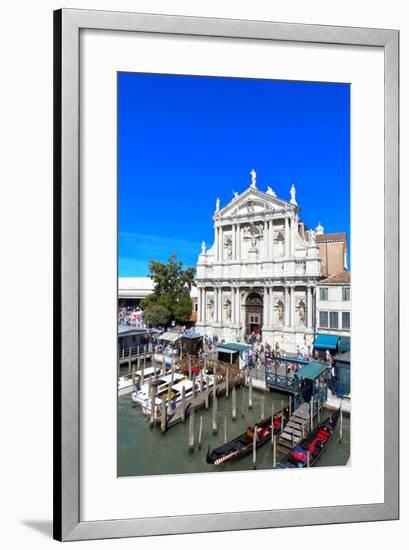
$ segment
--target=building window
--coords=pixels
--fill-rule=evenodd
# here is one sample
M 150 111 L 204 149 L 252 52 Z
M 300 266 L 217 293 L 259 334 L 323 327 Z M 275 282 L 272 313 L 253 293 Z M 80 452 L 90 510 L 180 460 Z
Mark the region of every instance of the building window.
M 333 329 L 337 329 L 338 327 L 338 312 L 330 312 L 330 328 Z
M 328 288 L 320 288 L 320 300 L 323 301 L 327 301 L 328 299 Z
M 350 312 L 342 312 L 342 329 L 350 329 Z
M 350 287 L 343 287 L 342 290 L 342 300 L 345 301 L 350 301 Z
M 319 326 L 323 328 L 328 328 L 328 312 L 326 311 L 320 311 L 319 314 Z

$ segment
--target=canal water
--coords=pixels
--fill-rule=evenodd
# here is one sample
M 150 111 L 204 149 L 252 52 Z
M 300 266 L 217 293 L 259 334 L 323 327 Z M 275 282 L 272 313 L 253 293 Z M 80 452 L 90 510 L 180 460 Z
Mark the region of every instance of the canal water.
M 252 396 L 253 406 L 249 410 L 248 401 L 248 388 L 244 388 L 244 418 L 243 415 L 243 389 L 237 389 L 237 420 L 232 420 L 232 406 L 231 391 L 229 398 L 222 396 L 218 399 L 218 432 L 214 435 L 212 431 L 212 408 L 211 403 L 208 411 L 204 408 L 195 412 L 195 452 L 188 452 L 188 421 L 177 424 L 162 435 L 159 427 L 150 428 L 149 418 L 143 414 L 141 407 L 134 404 L 130 394 L 118 398 L 118 410 L 117 425 L 118 429 L 117 472 L 118 476 L 142 476 L 160 474 L 177 474 L 216 471 L 222 472 L 248 470 L 253 468 L 252 455 L 216 466 L 206 463 L 207 450 L 223 444 L 225 439 L 224 426 L 226 421 L 227 441 L 237 436 L 262 418 L 262 396 L 264 396 L 264 417 L 271 415 L 272 403 L 276 411 L 288 404 L 288 396 L 277 392 L 263 393 L 253 389 Z M 316 466 L 328 466 L 345 465 L 350 455 L 350 418 L 344 415 L 343 420 L 343 440 L 339 441 L 339 422 L 335 433 L 322 457 Z M 257 450 L 257 469 L 272 469 L 272 451 L 270 442 Z M 200 417 L 203 416 L 202 448 L 199 450 L 197 445 Z M 322 411 L 321 421 L 330 413 Z M 277 464 L 281 455 L 277 454 Z

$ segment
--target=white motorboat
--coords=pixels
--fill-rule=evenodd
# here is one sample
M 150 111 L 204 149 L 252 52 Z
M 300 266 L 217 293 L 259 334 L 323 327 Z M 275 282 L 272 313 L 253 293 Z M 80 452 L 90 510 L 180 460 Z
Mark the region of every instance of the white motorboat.
M 158 409 L 161 405 L 164 398 L 167 404 L 170 398 L 174 409 L 180 402 L 182 398 L 182 391 L 185 387 L 185 399 L 191 399 L 193 391 L 193 383 L 188 377 L 178 374 L 174 374 L 174 383 L 170 386 L 171 375 L 162 376 L 156 381 L 151 382 L 151 387 L 156 388 L 155 399 L 155 405 Z M 144 384 L 140 391 L 132 393 L 132 400 L 136 403 L 140 404 L 145 415 L 150 415 L 152 400 L 148 394 L 149 388 L 149 384 Z M 213 375 L 209 375 L 203 378 L 203 390 L 207 390 L 206 381 L 207 377 L 209 381 L 209 388 L 213 386 L 214 379 Z M 197 394 L 200 390 L 200 379 L 195 379 L 195 391 Z
M 135 373 L 135 383 L 133 383 L 133 374 L 128 374 L 118 377 L 118 396 L 126 395 L 133 392 L 140 384 L 142 377 L 142 370 L 136 370 Z M 144 378 L 151 376 L 155 373 L 155 367 L 148 367 L 144 369 Z M 160 367 L 156 367 L 156 371 L 157 373 Z

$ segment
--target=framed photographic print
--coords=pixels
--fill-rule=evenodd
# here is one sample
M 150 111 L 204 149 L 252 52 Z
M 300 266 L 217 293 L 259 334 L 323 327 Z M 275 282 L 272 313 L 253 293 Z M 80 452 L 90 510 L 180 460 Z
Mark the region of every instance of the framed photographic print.
M 397 519 L 398 510 L 398 31 L 63 9 L 54 13 L 55 318 L 54 327 L 55 365 L 54 536 L 61 541 Z

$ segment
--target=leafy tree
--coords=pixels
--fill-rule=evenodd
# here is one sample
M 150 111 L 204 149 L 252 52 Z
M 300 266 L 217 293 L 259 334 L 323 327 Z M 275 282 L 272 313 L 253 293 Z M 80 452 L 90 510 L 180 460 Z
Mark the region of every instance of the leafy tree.
M 169 314 L 168 322 L 172 319 L 179 323 L 186 323 L 190 318 L 192 310 L 192 302 L 190 296 L 191 287 L 195 284 L 195 268 L 189 268 L 183 269 L 183 263 L 177 260 L 176 254 L 172 254 L 168 259 L 167 263 L 151 260 L 150 265 L 150 275 L 154 282 L 155 286 L 154 293 L 145 298 L 141 303 L 142 307 L 145 311 L 145 319 L 148 323 L 149 311 L 153 308 L 159 306 L 167 310 Z
M 157 304 L 158 305 L 152 305 L 147 309 L 145 310 L 144 315 L 144 319 L 147 324 L 154 326 L 165 326 L 169 321 L 171 315 L 168 309 L 162 306 Z
M 183 324 L 187 322 L 190 318 L 192 313 L 192 301 L 189 294 L 184 295 L 186 296 L 182 296 L 174 306 L 173 308 L 173 312 L 176 322 Z

